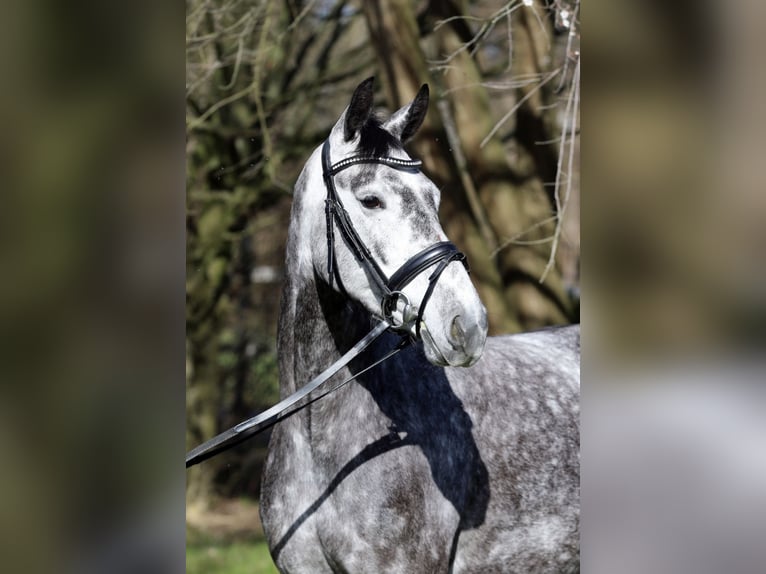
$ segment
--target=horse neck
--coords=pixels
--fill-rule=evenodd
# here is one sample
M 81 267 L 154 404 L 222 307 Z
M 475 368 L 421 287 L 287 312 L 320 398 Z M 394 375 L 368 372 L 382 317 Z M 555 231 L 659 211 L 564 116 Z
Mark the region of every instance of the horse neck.
M 366 334 L 370 325 L 369 316 L 357 305 L 347 300 L 316 276 L 311 261 L 306 252 L 314 239 L 304 236 L 310 226 L 301 226 L 301 217 L 323 217 L 324 213 L 314 214 L 304 214 L 303 205 L 307 177 L 305 169 L 297 183 L 288 236 L 284 284 L 278 328 L 278 348 L 280 375 L 280 392 L 283 397 L 296 391 L 331 364 Z

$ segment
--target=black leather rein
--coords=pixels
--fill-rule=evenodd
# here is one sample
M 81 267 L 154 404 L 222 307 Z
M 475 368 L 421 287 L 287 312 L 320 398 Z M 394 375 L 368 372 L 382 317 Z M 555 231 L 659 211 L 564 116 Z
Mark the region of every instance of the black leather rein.
M 437 242 L 411 257 L 389 278 L 383 272 L 358 234 L 337 193 L 333 179 L 338 172 L 357 164 L 381 164 L 402 171 L 417 170 L 421 165 L 421 161 L 384 157 L 354 156 L 330 165 L 329 142 L 325 141 L 322 151 L 323 177 L 327 191 L 326 212 L 328 250 L 328 276 L 331 285 L 338 272 L 335 263 L 334 229 L 337 224 L 346 243 L 382 293 L 381 312 L 383 319 L 361 340 L 323 372 L 291 395 L 265 411 L 223 432 L 193 449 L 186 456 L 186 469 L 235 446 L 291 416 L 315 401 L 341 387 L 398 352 L 412 337 L 412 306 L 401 290 L 419 275 L 432 266 L 437 266 L 428 278 L 429 284 L 417 310 L 414 338 L 420 339 L 424 310 L 442 273 L 451 262 L 459 261 L 469 270 L 465 256 L 449 241 Z M 390 329 L 404 335 L 400 343 L 381 359 L 320 395 L 296 404 L 325 383 L 385 332 Z M 396 321 L 393 315 L 400 302 L 404 303 L 401 322 Z

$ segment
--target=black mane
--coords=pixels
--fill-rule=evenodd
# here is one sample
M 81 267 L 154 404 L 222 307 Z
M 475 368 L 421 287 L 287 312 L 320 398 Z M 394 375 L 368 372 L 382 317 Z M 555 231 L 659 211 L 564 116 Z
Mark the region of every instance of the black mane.
M 360 142 L 358 148 L 358 152 L 362 155 L 373 157 L 379 157 L 388 155 L 391 150 L 401 150 L 403 146 L 400 140 L 391 134 L 382 127 L 382 122 L 378 117 L 371 115 L 362 127 L 360 131 Z

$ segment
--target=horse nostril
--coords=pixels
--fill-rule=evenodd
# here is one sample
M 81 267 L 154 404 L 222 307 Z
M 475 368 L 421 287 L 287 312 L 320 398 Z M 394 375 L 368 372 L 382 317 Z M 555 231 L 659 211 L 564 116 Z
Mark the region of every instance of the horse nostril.
M 465 331 L 463 327 L 460 322 L 460 315 L 454 317 L 451 326 L 450 333 L 454 344 L 458 347 L 464 348 L 466 344 L 466 338 Z

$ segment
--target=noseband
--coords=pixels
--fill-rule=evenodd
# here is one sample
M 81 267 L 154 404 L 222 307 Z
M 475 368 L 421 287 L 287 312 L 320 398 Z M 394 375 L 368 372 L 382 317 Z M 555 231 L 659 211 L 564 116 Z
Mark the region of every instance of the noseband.
M 325 204 L 328 252 L 328 276 L 331 287 L 335 277 L 339 278 L 337 267 L 335 263 L 334 230 L 336 225 L 350 250 L 382 293 L 381 314 L 394 331 L 411 331 L 413 318 L 415 322 L 415 337 L 419 339 L 425 308 L 442 273 L 451 262 L 460 261 L 468 272 L 469 268 L 465 255 L 450 241 L 438 242 L 422 250 L 410 258 L 389 278 L 382 270 L 358 234 L 337 192 L 333 179 L 335 175 L 351 166 L 361 164 L 381 164 L 397 170 L 409 172 L 418 171 L 422 164 L 421 160 L 405 160 L 386 156 L 378 157 L 355 155 L 331 164 L 329 139 L 323 143 L 322 154 L 323 177 L 327 193 Z M 434 265 L 438 265 L 428 278 L 429 285 L 417 309 L 416 318 L 411 303 L 401 290 L 423 272 Z M 393 313 L 399 309 L 399 303 L 403 304 L 400 321 L 394 318 Z

